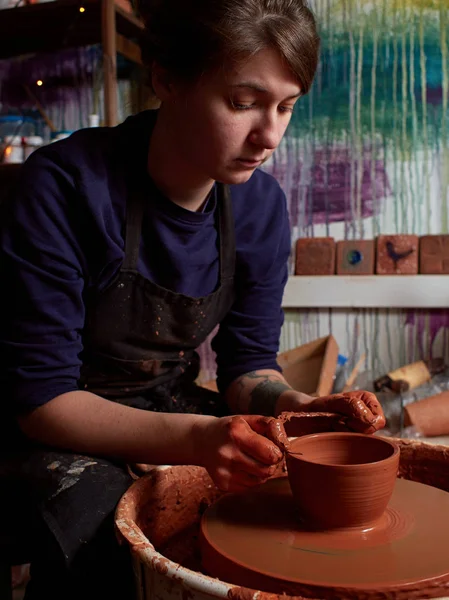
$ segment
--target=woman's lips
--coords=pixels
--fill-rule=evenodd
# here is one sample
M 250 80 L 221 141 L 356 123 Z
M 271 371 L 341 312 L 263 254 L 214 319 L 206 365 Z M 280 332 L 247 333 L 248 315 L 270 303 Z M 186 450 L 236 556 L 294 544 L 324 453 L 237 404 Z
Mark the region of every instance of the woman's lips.
M 255 168 L 260 165 L 263 161 L 263 159 L 254 159 L 238 158 L 237 161 L 238 163 L 247 168 Z

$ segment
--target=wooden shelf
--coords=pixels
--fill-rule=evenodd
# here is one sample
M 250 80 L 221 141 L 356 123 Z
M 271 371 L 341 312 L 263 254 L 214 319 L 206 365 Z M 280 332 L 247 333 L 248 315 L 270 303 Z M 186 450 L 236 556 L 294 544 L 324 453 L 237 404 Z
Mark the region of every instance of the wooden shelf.
M 284 294 L 283 303 L 283 308 L 336 308 L 341 309 L 364 308 L 449 308 L 449 275 L 384 276 L 336 276 L 293 276 L 289 278 Z
M 70 48 L 101 44 L 103 57 L 104 102 L 105 126 L 115 126 L 118 121 L 117 75 L 117 52 L 137 64 L 142 64 L 140 48 L 137 41 L 144 27 L 143 23 L 132 14 L 127 12 L 115 4 L 114 0 L 55 0 L 50 2 L 28 5 L 22 7 L 0 10 L 0 59 L 8 59 L 21 55 L 55 52 Z M 79 10 L 82 5 L 84 12 Z
M 0 59 L 8 59 L 19 55 L 58 51 L 66 48 L 79 47 L 102 43 L 102 0 L 55 0 L 54 1 L 0 10 Z M 143 28 L 143 24 L 138 18 L 115 5 L 117 51 L 135 62 L 140 62 L 140 52 L 135 42 Z M 80 5 L 86 9 L 83 13 L 79 12 Z

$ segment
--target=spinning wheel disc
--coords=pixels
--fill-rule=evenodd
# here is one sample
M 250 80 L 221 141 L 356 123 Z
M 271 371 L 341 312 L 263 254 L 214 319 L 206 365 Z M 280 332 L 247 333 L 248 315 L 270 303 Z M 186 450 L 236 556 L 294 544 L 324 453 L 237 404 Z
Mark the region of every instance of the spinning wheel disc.
M 208 573 L 230 583 L 277 593 L 301 594 L 317 598 L 337 598 L 341 593 L 346 598 L 370 597 L 379 599 L 379 592 L 388 592 L 390 598 L 419 598 L 426 593 L 428 597 L 444 596 L 449 588 L 449 493 L 424 484 L 398 479 L 389 506 L 381 519 L 369 529 L 352 529 L 323 532 L 310 530 L 300 520 L 296 512 L 287 477 L 269 481 L 259 488 L 245 493 L 225 495 L 204 513 L 201 525 L 201 545 L 203 566 Z

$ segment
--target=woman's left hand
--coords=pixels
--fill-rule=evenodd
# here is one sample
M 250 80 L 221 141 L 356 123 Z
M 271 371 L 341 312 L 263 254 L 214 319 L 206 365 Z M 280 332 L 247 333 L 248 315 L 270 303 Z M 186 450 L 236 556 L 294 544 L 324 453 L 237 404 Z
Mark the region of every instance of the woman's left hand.
M 386 423 L 385 417 L 381 406 L 377 398 L 373 393 L 365 391 L 353 391 L 315 398 L 309 397 L 305 399 L 303 394 L 292 391 L 283 393 L 290 396 L 290 406 L 287 410 L 298 412 L 324 412 L 341 414 L 345 419 L 345 424 L 348 428 L 360 433 L 370 434 L 382 429 Z

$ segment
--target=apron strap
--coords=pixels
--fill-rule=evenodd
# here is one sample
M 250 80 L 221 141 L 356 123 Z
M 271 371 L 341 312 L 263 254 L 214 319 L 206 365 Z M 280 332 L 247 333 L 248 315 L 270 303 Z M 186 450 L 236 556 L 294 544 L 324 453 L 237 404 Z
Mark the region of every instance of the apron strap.
M 133 185 L 127 197 L 126 206 L 126 219 L 125 242 L 125 254 L 122 269 L 137 271 L 141 238 L 142 223 L 144 211 L 144 194 L 136 189 Z
M 220 286 L 226 280 L 232 279 L 235 273 L 236 253 L 235 227 L 230 190 L 228 185 L 217 183 L 217 207 L 218 207 L 220 262 Z
M 235 270 L 236 253 L 235 228 L 230 191 L 229 186 L 218 183 L 217 188 L 217 208 L 219 239 L 220 267 L 220 283 L 233 277 Z M 145 207 L 145 198 L 143 193 L 132 188 L 127 200 L 126 211 L 125 254 L 122 269 L 137 271 L 141 238 L 142 224 Z

